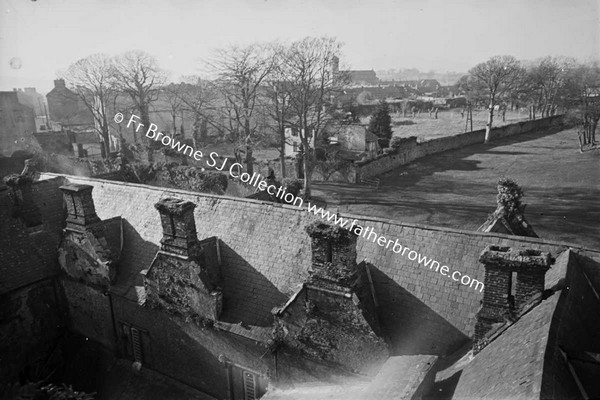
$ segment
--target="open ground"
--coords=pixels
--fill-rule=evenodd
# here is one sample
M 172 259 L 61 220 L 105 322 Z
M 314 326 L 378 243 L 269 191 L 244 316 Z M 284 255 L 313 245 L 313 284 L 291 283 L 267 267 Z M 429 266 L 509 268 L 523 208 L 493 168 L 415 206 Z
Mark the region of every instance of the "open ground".
M 422 140 L 428 140 L 460 133 L 465 132 L 466 116 L 461 117 L 461 109 L 451 109 L 449 110 L 440 110 L 436 120 L 434 114 L 430 117 L 428 112 L 423 112 L 416 118 L 408 117 L 404 118 L 402 113 L 391 113 L 392 118 L 393 136 L 406 137 L 415 136 Z M 502 121 L 502 117 L 499 112 L 495 112 L 493 126 L 497 127 L 521 121 L 529 120 L 528 113 L 516 111 L 507 111 L 505 117 L 505 121 Z M 484 129 L 487 122 L 488 114 L 488 110 L 475 110 L 472 112 L 473 118 L 473 130 Z M 370 116 L 360 120 L 362 123 L 369 123 Z
M 482 144 L 441 153 L 396 169 L 380 176 L 379 188 L 361 185 L 322 182 L 314 184 L 314 195 L 327 200 L 330 209 L 338 206 L 340 211 L 393 219 L 409 223 L 424 224 L 471 230 L 476 230 L 496 208 L 496 183 L 499 177 L 509 177 L 516 180 L 525 192 L 524 202 L 528 205 L 524 214 L 539 236 L 549 240 L 564 241 L 596 249 L 600 248 L 600 150 L 579 153 L 576 133 L 574 128 L 549 135 L 532 133 L 497 141 L 487 145 Z
M 416 118 L 404 118 L 401 113 L 392 113 L 393 136 L 406 137 L 413 136 L 417 136 L 421 141 L 458 134 L 465 131 L 465 123 L 466 117 L 461 118 L 460 109 L 453 109 L 449 110 L 441 110 L 438 114 L 438 119 L 429 116 L 428 112 L 422 112 L 420 116 Z M 501 115 L 497 114 L 494 118 L 493 126 L 496 127 L 514 123 L 520 121 L 525 121 L 530 119 L 527 113 L 515 111 L 507 111 L 505 121 L 502 121 Z M 270 147 L 257 146 L 253 151 L 253 155 L 256 160 L 266 161 L 267 160 L 275 162 L 279 156 L 279 152 L 276 148 Z M 212 151 L 216 151 L 219 155 L 227 157 L 233 157 L 233 145 L 230 143 L 221 143 L 217 144 L 211 144 L 202 148 L 202 151 L 208 154 Z M 473 130 L 484 129 L 487 121 L 488 115 L 487 109 L 486 110 L 473 111 Z M 361 123 L 368 124 L 370 117 L 361 118 Z

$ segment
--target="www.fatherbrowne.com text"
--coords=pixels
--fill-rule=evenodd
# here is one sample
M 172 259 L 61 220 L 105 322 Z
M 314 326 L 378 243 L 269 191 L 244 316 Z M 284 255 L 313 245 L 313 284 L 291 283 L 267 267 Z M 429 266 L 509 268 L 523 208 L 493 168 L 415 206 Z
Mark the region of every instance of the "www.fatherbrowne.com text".
M 465 286 L 483 291 L 484 287 L 483 283 L 464 274 L 423 255 L 416 251 L 401 245 L 397 239 L 388 239 L 376 233 L 373 228 L 364 227 L 355 219 L 351 221 L 316 206 L 307 201 L 306 205 L 308 212 L 323 219 L 350 230 L 356 234 L 381 246 L 403 256 L 443 275 Z M 304 207 L 304 200 L 300 197 L 286 192 L 284 188 L 269 184 L 257 173 L 250 174 L 242 172 L 244 166 L 237 162 L 230 165 L 228 172 L 231 177 L 273 195 L 289 204 L 302 208 Z M 228 161 L 227 157 L 219 167 L 218 164 L 219 155 L 215 152 L 211 152 L 206 161 L 203 152 L 158 131 L 158 125 L 151 123 L 144 135 L 150 139 L 161 142 L 162 144 L 191 157 L 198 161 L 204 160 L 206 165 L 219 171 L 223 171 Z M 139 123 L 140 117 L 132 114 L 127 124 L 127 128 L 134 124 L 137 133 L 140 128 L 144 128 L 143 124 Z M 117 113 L 114 118 L 115 122 L 119 123 L 123 121 L 123 114 Z

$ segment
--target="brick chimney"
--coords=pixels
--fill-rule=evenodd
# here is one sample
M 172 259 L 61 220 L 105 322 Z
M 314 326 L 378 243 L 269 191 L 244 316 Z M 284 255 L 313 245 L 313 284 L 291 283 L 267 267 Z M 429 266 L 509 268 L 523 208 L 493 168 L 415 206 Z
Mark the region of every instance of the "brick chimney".
M 274 340 L 283 348 L 287 348 L 320 362 L 325 362 L 329 365 L 339 365 L 346 369 L 369 376 L 374 375 L 391 355 L 388 346 L 381 334 L 375 302 L 375 294 L 371 289 L 365 264 L 356 264 L 356 252 L 357 236 L 354 232 L 337 226 L 316 221 L 305 228 L 312 241 L 312 264 L 309 270 L 309 277 L 300 290 L 284 306 L 273 309 L 275 319 Z
M 172 313 L 187 316 L 199 316 L 204 320 L 214 321 L 218 319 L 222 309 L 223 295 L 220 286 L 221 281 L 219 265 L 214 262 L 214 258 L 209 255 L 208 260 L 206 254 L 208 252 L 198 240 L 193 212 L 196 205 L 192 202 L 174 198 L 165 198 L 155 204 L 155 208 L 159 211 L 163 230 L 163 237 L 161 241 L 161 247 L 149 268 L 142 272 L 146 294 L 146 302 L 148 306 L 160 308 Z
M 13 217 L 21 219 L 27 228 L 32 228 L 42 224 L 42 217 L 39 208 L 35 205 L 32 187 L 33 179 L 27 175 L 22 175 L 12 174 L 5 177 L 4 180 L 5 184 L 11 189 L 9 195 L 13 203 Z
M 544 290 L 545 274 L 553 261 L 551 255 L 537 250 L 525 249 L 520 250 L 507 247 L 490 246 L 481 253 L 479 261 L 485 265 L 485 284 L 482 307 L 477 315 L 477 322 L 475 327 L 474 342 L 479 342 L 490 330 L 494 324 L 503 322 L 515 318 L 527 303 L 536 295 L 541 295 Z
M 185 256 L 193 256 L 197 248 L 198 241 L 193 211 L 196 205 L 191 202 L 173 198 L 165 198 L 155 204 L 155 208 L 159 211 L 163 230 L 163 237 L 161 241 L 163 251 Z
M 56 79 L 55 81 L 54 79 L 54 84 L 55 88 L 65 88 L 65 80 L 63 79 Z
M 63 197 L 67 207 L 67 229 L 77 231 L 102 229 L 103 226 L 100 219 L 96 213 L 92 195 L 93 186 L 82 184 L 69 184 L 60 187 L 63 193 Z
M 350 289 L 355 285 L 358 272 L 356 261 L 356 251 L 357 235 L 352 231 L 340 227 L 327 224 L 321 222 L 317 222 L 307 226 L 306 231 L 311 238 L 312 250 L 312 265 L 309 271 L 310 277 L 308 283 L 325 287 L 329 286 L 333 286 Z

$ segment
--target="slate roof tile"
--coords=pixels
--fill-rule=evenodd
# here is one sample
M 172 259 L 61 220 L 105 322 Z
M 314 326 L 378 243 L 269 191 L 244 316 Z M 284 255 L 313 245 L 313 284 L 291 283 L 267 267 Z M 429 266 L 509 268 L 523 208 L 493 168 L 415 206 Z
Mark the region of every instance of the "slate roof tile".
M 72 182 L 94 185 L 93 196 L 99 217 L 105 219 L 122 215 L 125 241 L 121 262 L 119 266 L 118 287 L 126 293 L 134 285 L 139 272 L 149 266 L 159 247 L 162 231 L 159 216 L 153 205 L 163 197 L 176 197 L 194 202 L 197 232 L 200 240 L 214 236 L 220 239 L 226 304 L 236 304 L 235 308 L 224 309 L 224 321 L 233 323 L 242 322 L 257 326 L 266 326 L 272 323 L 271 308 L 281 306 L 306 278 L 311 261 L 310 240 L 303 227 L 319 218 L 295 207 L 284 205 L 277 207 L 258 201 L 79 177 L 66 177 Z M 405 301 L 410 298 L 422 303 L 467 337 L 473 334 L 476 313 L 479 308 L 483 293 L 461 285 L 442 275 L 360 236 L 358 240 L 357 261 L 365 261 L 372 264 L 372 270 L 379 273 L 374 279 L 380 309 L 388 316 L 394 315 L 402 321 L 403 313 L 394 312 L 401 302 L 395 293 L 402 289 Z M 484 268 L 478 261 L 480 252 L 487 246 L 502 244 L 518 248 L 522 246 L 558 254 L 566 245 L 534 238 L 508 237 L 504 235 L 407 224 L 370 217 L 340 214 L 343 218 L 357 219 L 361 225 L 375 227 L 375 231 L 412 249 L 419 248 L 422 254 L 483 283 Z M 44 178 L 57 176 L 53 174 L 43 174 Z

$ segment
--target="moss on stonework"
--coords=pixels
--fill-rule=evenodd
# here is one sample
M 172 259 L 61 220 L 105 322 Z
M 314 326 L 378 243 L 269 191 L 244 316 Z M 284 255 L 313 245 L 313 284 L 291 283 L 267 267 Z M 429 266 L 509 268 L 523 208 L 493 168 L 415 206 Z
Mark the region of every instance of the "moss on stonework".
M 321 240 L 325 240 L 329 241 L 332 240 L 341 243 L 349 242 L 353 236 L 357 236 L 354 232 L 338 226 L 327 224 L 323 222 L 319 221 L 315 221 L 304 228 L 311 238 Z

